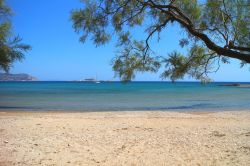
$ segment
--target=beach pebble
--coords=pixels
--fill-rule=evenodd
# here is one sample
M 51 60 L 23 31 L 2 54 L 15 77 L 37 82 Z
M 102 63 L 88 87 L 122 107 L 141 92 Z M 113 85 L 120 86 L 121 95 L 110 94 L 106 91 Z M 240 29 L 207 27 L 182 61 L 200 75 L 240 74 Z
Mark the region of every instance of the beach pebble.
M 8 143 L 7 139 L 6 141 L 5 139 L 4 143 Z

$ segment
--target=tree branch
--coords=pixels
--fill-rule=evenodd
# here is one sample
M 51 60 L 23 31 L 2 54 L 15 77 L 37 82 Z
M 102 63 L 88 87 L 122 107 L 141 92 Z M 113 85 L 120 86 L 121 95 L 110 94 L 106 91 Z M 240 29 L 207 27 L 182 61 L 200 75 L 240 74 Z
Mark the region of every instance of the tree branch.
M 228 57 L 238 59 L 247 63 L 250 63 L 250 54 L 247 54 L 221 47 L 213 42 L 207 35 L 202 33 L 198 31 L 194 28 L 192 23 L 189 22 L 191 22 L 188 18 L 188 17 L 183 14 L 179 9 L 174 6 L 168 5 L 158 5 L 154 3 L 149 3 L 151 4 L 146 3 L 152 7 L 157 9 L 163 12 L 168 16 L 171 16 L 172 19 L 182 25 L 189 33 L 203 41 L 207 47 L 211 50 L 216 52 L 219 55 L 227 56 Z M 164 10 L 165 9 L 172 9 L 178 13 L 178 15 L 177 15 L 174 13 L 173 12 Z

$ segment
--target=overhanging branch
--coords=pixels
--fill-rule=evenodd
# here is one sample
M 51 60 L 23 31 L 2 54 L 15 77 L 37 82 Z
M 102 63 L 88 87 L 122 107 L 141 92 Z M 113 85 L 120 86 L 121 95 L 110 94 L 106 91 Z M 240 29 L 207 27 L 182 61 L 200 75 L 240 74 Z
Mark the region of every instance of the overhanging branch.
M 150 2 L 152 3 L 144 3 L 146 4 L 153 8 L 157 9 L 164 13 L 165 13 L 166 16 L 170 16 L 172 19 L 172 20 L 177 22 L 183 26 L 187 31 L 195 37 L 203 41 L 207 47 L 211 50 L 216 52 L 219 55 L 227 56 L 228 57 L 238 59 L 247 63 L 250 63 L 250 54 L 238 52 L 238 51 L 231 50 L 230 48 L 225 48 L 221 47 L 213 42 L 207 35 L 198 31 L 194 28 L 192 23 L 189 18 L 182 13 L 177 7 L 170 5 L 160 5 L 156 4 L 151 1 Z M 248 48 L 244 48 L 246 50 L 242 50 L 243 48 L 241 47 L 235 47 L 231 49 L 235 49 L 244 51 L 248 51 L 250 49 Z M 168 10 L 163 10 L 166 9 Z

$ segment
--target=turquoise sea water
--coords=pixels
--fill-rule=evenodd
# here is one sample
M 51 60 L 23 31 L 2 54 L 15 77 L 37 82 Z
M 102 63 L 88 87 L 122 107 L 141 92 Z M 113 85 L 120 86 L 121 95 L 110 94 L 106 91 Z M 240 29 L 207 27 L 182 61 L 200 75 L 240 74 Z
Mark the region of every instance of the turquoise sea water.
M 180 82 L 175 84 L 168 82 L 133 82 L 126 84 L 118 82 L 102 83 L 98 84 L 94 83 L 78 82 L 0 82 L 0 110 L 50 110 L 54 111 L 58 110 L 73 111 L 97 111 L 142 110 L 224 110 L 250 110 L 250 88 L 228 87 L 217 86 L 224 83 L 212 83 L 205 85 L 203 85 L 197 82 L 195 83 Z

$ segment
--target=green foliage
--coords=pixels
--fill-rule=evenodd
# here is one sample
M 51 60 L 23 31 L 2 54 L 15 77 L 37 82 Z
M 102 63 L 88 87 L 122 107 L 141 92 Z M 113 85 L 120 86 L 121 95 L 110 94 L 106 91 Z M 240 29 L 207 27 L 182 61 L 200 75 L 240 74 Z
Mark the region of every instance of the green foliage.
M 118 77 L 126 81 L 133 79 L 137 72 L 157 72 L 162 63 L 165 70 L 160 77 L 164 78 L 169 78 L 174 81 L 182 78 L 186 75 L 205 82 L 209 80 L 207 73 L 217 71 L 220 62 L 226 63 L 230 63 L 229 58 L 233 55 L 227 56 L 228 50 L 245 56 L 250 56 L 250 52 L 245 50 L 250 50 L 250 0 L 208 0 L 204 1 L 190 0 L 152 0 L 148 1 L 144 0 L 105 0 L 101 1 L 93 0 L 81 0 L 84 4 L 84 8 L 72 11 L 71 18 L 73 23 L 73 27 L 77 33 L 81 34 L 80 41 L 84 42 L 89 36 L 97 46 L 107 43 L 113 35 L 118 35 L 117 45 L 121 50 L 115 58 L 113 62 L 113 69 Z M 170 53 L 166 56 L 160 58 L 150 47 L 150 39 L 157 34 L 160 41 L 160 32 L 169 24 L 175 22 L 180 23 L 187 36 L 179 41 L 181 47 L 186 47 L 188 51 L 187 55 L 182 55 L 177 52 Z M 139 42 L 133 39 L 130 33 L 135 26 L 145 27 L 145 39 Z M 245 59 L 234 56 L 237 59 Z M 245 60 L 240 64 L 246 64 Z M 227 53 L 222 54 L 223 50 Z M 215 49 L 220 48 L 220 51 Z
M 195 24 L 200 19 L 201 15 L 201 9 L 202 9 L 198 4 L 197 0 L 177 0 L 173 3 L 175 3 L 175 5 L 179 7 L 187 17 L 189 17 L 190 20 Z
M 164 78 L 170 77 L 171 80 L 175 81 L 177 79 L 182 79 L 187 71 L 188 70 L 187 59 L 186 57 L 176 52 L 172 52 L 174 53 L 170 53 L 167 59 L 166 59 L 162 62 L 166 63 L 166 70 L 162 73 L 161 77 Z
M 194 78 L 202 81 L 203 82 L 207 82 L 210 80 L 207 76 L 206 74 L 211 68 L 212 63 L 211 65 L 210 59 L 211 59 L 215 58 L 213 54 L 206 54 L 206 50 L 202 47 L 195 45 L 194 44 L 189 51 L 189 55 L 185 56 L 177 52 L 173 52 L 168 55 L 166 59 L 165 57 L 161 62 L 161 63 L 165 64 L 165 70 L 162 74 L 161 76 L 164 80 L 164 78 L 169 78 L 173 81 L 177 80 L 178 79 L 183 79 L 186 73 L 187 74 Z
M 113 61 L 113 71 L 114 69 L 116 75 L 120 77 L 123 81 L 129 81 L 134 78 L 136 73 L 139 72 L 157 72 L 160 67 L 160 63 L 158 59 L 156 58 L 152 58 L 143 54 L 144 48 L 143 42 L 132 41 L 134 42 L 132 44 L 130 43 L 123 48 L 122 50 Z
M 204 25 L 204 22 L 207 28 L 204 28 L 203 30 L 212 34 L 217 35 L 219 36 L 217 41 L 222 42 L 224 42 L 224 45 L 228 45 L 230 40 L 234 45 L 238 45 L 242 46 L 249 47 L 250 42 L 250 38 L 249 34 L 250 30 L 250 4 L 249 0 L 240 0 L 236 1 L 232 0 L 223 1 L 223 0 L 218 1 L 212 0 L 208 0 L 205 7 L 204 6 L 204 10 L 201 21 Z M 213 29 L 213 31 L 210 30 Z
M 7 72 L 10 68 L 13 62 L 17 60 L 21 61 L 24 57 L 24 52 L 25 52 L 31 48 L 30 46 L 25 44 L 21 43 L 22 39 L 18 36 L 14 36 L 14 38 L 11 31 L 11 23 L 9 18 L 11 15 L 11 11 L 9 7 L 5 5 L 5 4 L 4 0 L 0 0 L 0 69 L 2 69 Z

